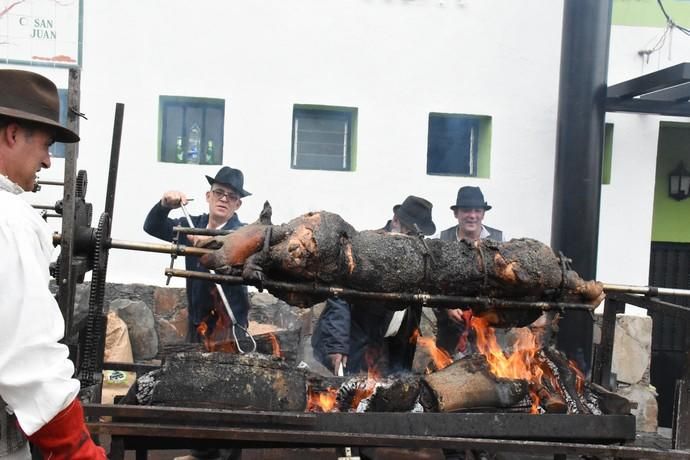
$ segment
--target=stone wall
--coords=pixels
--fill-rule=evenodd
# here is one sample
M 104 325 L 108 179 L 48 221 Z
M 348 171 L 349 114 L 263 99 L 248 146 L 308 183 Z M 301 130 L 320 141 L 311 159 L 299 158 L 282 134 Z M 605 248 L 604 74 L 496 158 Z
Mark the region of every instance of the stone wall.
M 617 388 L 616 392 L 638 405 L 633 411 L 636 418 L 638 432 L 656 432 L 658 427 L 658 410 L 656 389 L 650 383 L 651 344 L 652 338 L 652 319 L 648 317 L 618 314 L 616 320 L 612 366 L 611 370 L 614 375 Z M 602 317 L 598 314 L 595 329 L 595 343 L 600 342 Z
M 187 299 L 185 289 L 154 286 L 139 284 L 120 284 L 108 283 L 106 287 L 105 302 L 109 309 L 117 314 L 128 326 L 134 361 L 146 361 L 159 357 L 166 346 L 185 343 L 188 330 L 187 317 Z M 250 292 L 250 300 L 252 307 L 249 314 L 250 330 L 253 334 L 283 329 L 298 330 L 302 328 L 302 317 L 310 310 L 303 310 L 293 307 L 265 292 Z M 85 283 L 77 286 L 74 317 L 75 329 L 79 329 L 85 320 L 88 309 L 90 283 Z

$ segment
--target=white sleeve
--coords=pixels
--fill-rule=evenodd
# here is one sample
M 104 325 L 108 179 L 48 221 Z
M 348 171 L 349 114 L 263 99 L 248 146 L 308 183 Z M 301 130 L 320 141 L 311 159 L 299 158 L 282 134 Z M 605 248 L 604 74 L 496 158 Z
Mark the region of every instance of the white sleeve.
M 72 378 L 74 367 L 68 356 L 68 348 L 58 342 L 64 335 L 64 324 L 60 310 L 48 287 L 48 260 L 42 248 L 41 234 L 32 229 L 32 223 L 16 217 L 11 223 L 7 219 L 0 221 L 0 253 L 3 259 L 0 265 L 0 396 L 15 413 L 22 429 L 28 436 L 34 433 L 70 404 L 79 391 L 79 381 Z

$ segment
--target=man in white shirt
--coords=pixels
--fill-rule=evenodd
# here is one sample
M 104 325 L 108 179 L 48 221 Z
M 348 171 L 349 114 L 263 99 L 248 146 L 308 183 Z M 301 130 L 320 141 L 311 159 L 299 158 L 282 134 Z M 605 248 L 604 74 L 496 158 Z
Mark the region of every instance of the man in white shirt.
M 31 459 L 26 438 L 40 450 L 44 458 L 54 460 L 106 459 L 104 451 L 93 443 L 84 423 L 83 411 L 77 396 L 80 385 L 73 377 L 74 365 L 68 358 L 68 348 L 59 342 L 64 334 L 64 322 L 58 306 L 48 287 L 50 258 L 53 249 L 51 232 L 39 215 L 19 194 L 34 189 L 37 171 L 51 166 L 49 147 L 55 142 L 78 142 L 79 135 L 59 125 L 59 101 L 57 89 L 51 81 L 35 73 L 17 70 L 0 70 L 0 193 L 0 252 L 4 261 L 0 265 L 0 395 L 0 423 L 3 436 L 0 440 L 0 459 Z

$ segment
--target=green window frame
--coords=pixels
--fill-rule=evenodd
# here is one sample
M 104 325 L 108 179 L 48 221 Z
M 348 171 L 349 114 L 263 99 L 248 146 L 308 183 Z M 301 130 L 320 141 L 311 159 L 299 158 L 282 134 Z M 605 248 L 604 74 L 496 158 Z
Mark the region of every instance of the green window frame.
M 489 177 L 489 173 L 491 142 L 491 117 L 484 115 L 435 113 L 431 112 L 428 119 L 427 160 L 427 174 L 474 177 Z
M 169 163 L 185 163 L 218 165 L 223 164 L 223 151 L 225 104 L 224 99 L 174 96 L 163 96 L 159 96 L 159 144 L 158 161 Z M 195 140 L 198 136 L 198 148 Z M 197 152 L 193 156 L 192 151 Z
M 611 183 L 612 163 L 612 151 L 614 128 L 613 123 L 605 123 L 604 136 L 603 156 L 602 163 L 602 185 L 608 185 Z

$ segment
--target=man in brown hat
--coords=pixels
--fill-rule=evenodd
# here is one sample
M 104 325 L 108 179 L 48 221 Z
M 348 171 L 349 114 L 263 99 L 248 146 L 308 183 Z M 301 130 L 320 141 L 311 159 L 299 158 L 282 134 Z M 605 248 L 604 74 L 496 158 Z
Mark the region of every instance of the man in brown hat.
M 49 147 L 55 142 L 78 142 L 79 135 L 59 125 L 59 101 L 57 89 L 50 80 L 32 72 L 2 69 L 0 73 L 0 227 L 0 252 L 4 261 L 0 266 L 0 393 L 0 459 L 31 459 L 26 438 L 40 450 L 45 459 L 106 459 L 103 449 L 94 444 L 85 426 L 82 407 L 77 397 L 80 386 L 79 381 L 72 378 L 74 367 L 68 356 L 68 348 L 59 342 L 64 334 L 64 321 L 56 301 L 48 288 L 50 259 L 53 247 L 51 231 L 35 210 L 19 196 L 23 192 L 33 190 L 37 172 L 51 165 Z
M 441 232 L 440 239 L 447 241 L 458 241 L 462 240 L 475 241 L 482 239 L 492 239 L 498 241 L 503 241 L 503 231 L 482 224 L 487 211 L 493 207 L 488 205 L 480 188 L 472 186 L 465 186 L 458 189 L 456 204 L 449 207 L 453 212 L 458 224 Z M 458 309 L 434 309 L 437 319 L 437 346 L 445 350 L 450 356 L 468 352 L 467 330 L 463 316 L 463 310 Z
M 320 317 L 312 337 L 312 344 L 316 358 L 337 375 L 341 365 L 349 373 L 354 373 L 374 367 L 381 372 L 391 372 L 411 369 L 417 343 L 412 334 L 418 329 L 421 316 L 421 308 L 411 307 L 403 310 L 395 311 L 376 305 L 359 303 L 351 305 L 340 299 L 327 299 L 326 306 Z M 414 236 L 431 235 L 436 231 L 432 218 L 432 203 L 418 196 L 409 196 L 400 204 L 393 207 L 393 216 L 380 231 L 398 233 Z

